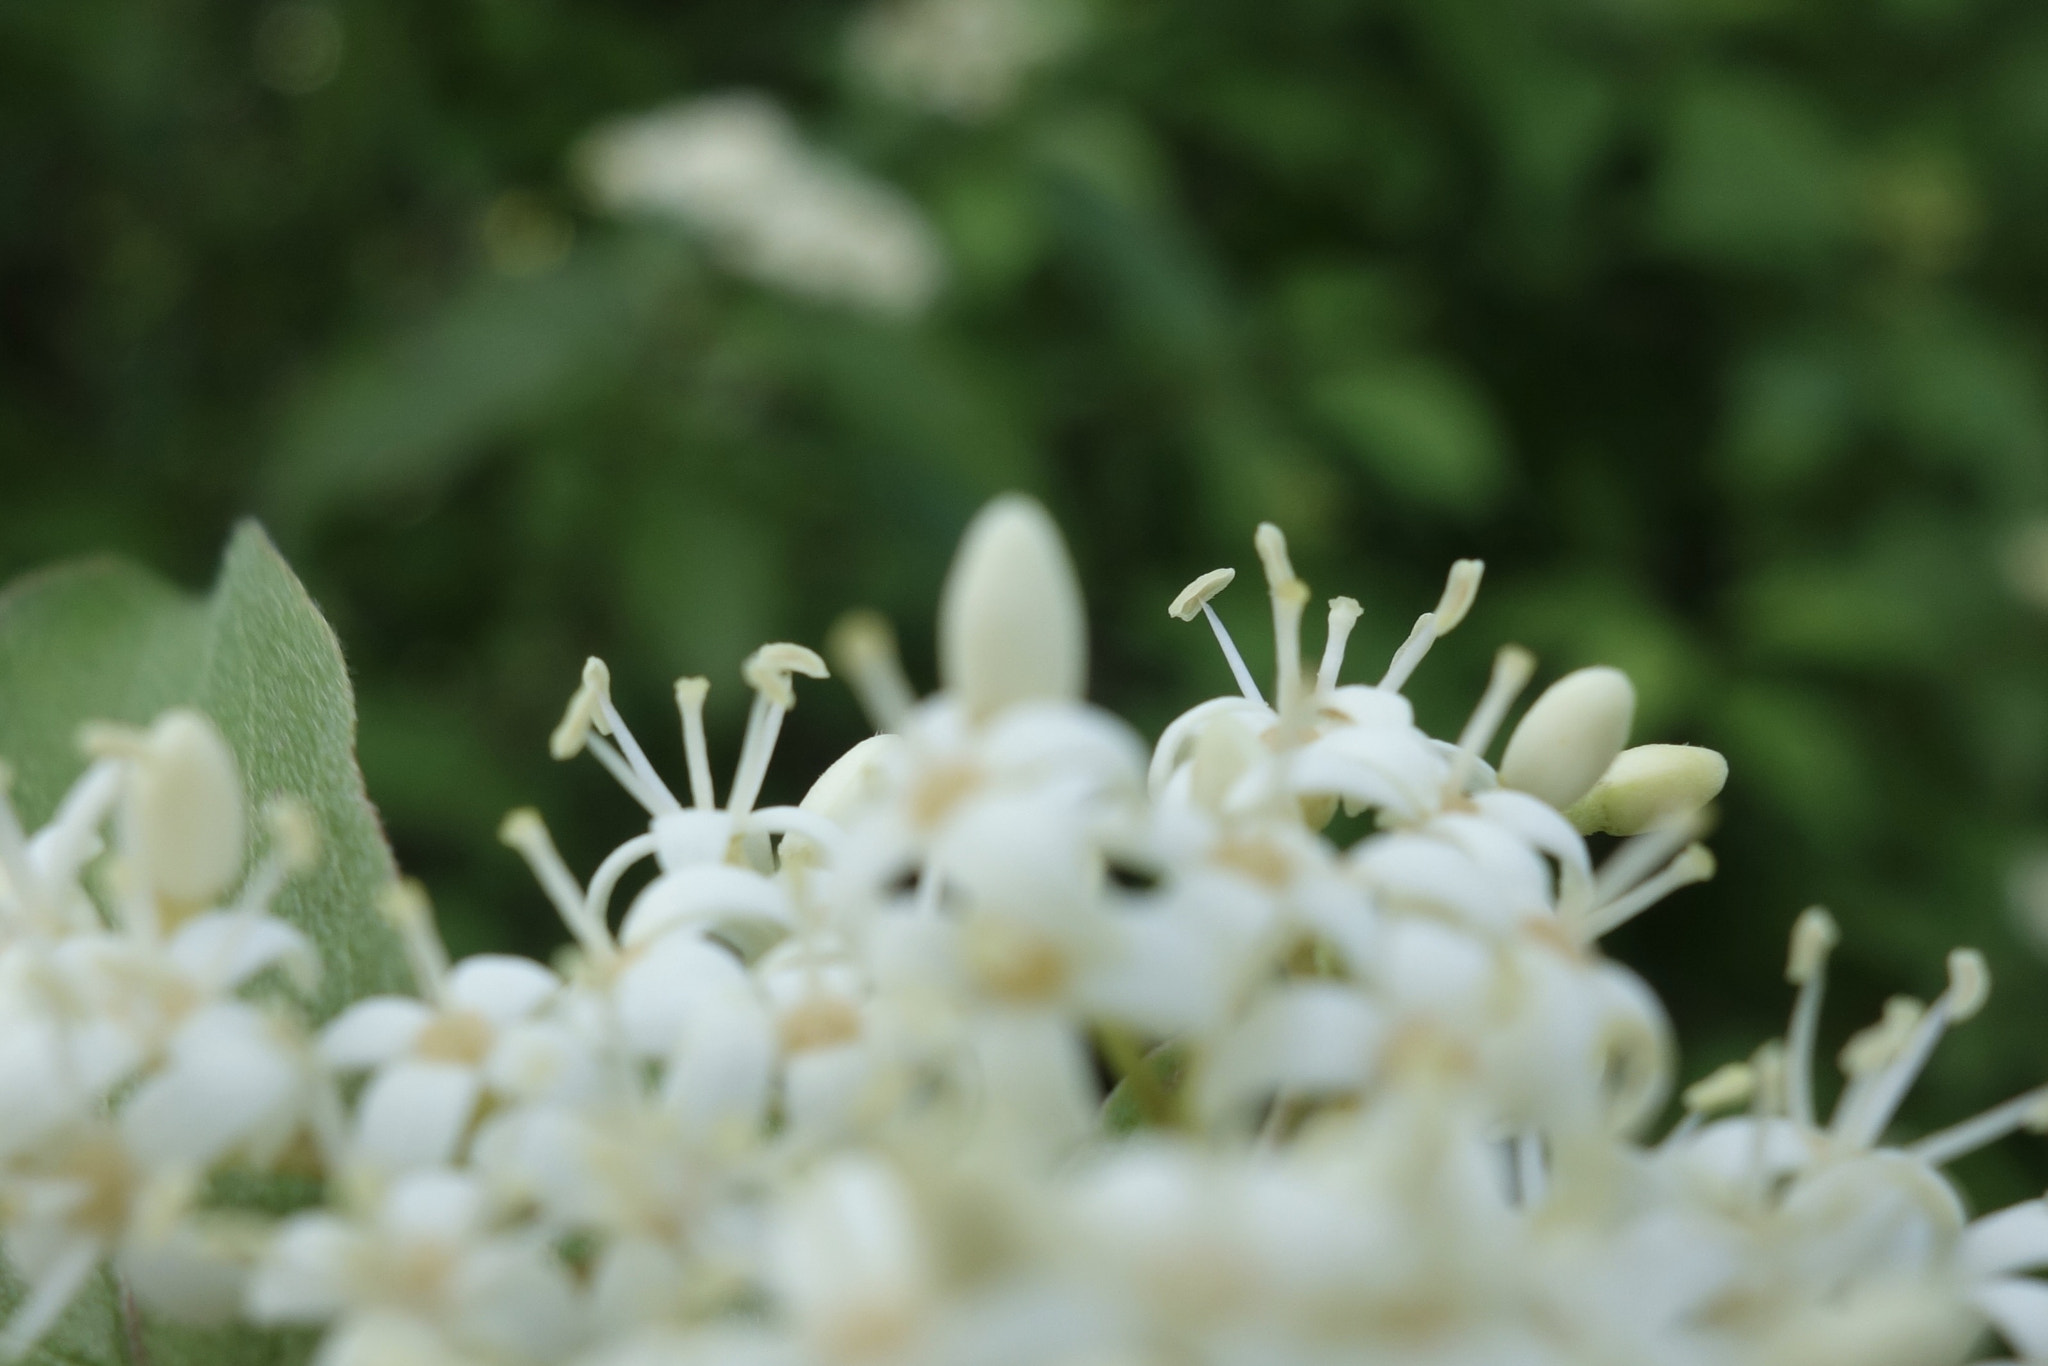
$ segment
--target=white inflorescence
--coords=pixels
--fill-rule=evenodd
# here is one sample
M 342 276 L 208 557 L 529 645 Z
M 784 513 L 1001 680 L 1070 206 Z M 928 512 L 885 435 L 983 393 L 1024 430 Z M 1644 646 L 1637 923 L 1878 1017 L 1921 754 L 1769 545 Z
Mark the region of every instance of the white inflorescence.
M 1067 54 L 1083 36 L 1086 21 L 1077 0 L 879 0 L 856 16 L 848 32 L 849 54 L 854 68 L 875 88 L 897 99 L 964 122 L 989 118 L 1016 100 L 1030 76 Z
M 85 777 L 33 837 L 0 805 L 0 1238 L 25 1291 L 0 1345 L 21 1354 L 108 1263 L 132 1312 L 321 1328 L 320 1366 L 954 1366 L 1323 1366 L 1340 1362 L 1507 1366 L 1915 1366 L 2048 1352 L 2047 1206 L 2032 1200 L 1972 1221 L 1942 1167 L 2018 1129 L 2048 1127 L 2048 1088 L 1904 1145 L 1885 1142 L 1897 1109 L 1947 1029 L 1978 1012 L 1990 985 L 1980 956 L 1958 949 L 1934 1002 L 1898 998 L 1840 1050 L 1844 1087 L 1825 1115 L 1814 1088 L 1832 918 L 1816 907 L 1797 920 L 1786 972 L 1796 994 L 1786 1035 L 1684 1089 L 1681 1120 L 1653 1139 L 1676 1069 L 1657 997 L 1597 947 L 1602 934 L 1711 870 L 1698 809 L 1719 787 L 1718 755 L 1624 750 L 1633 692 L 1612 670 L 1567 676 L 1505 740 L 1502 777 L 1488 762 L 1533 662 L 1511 647 L 1455 743 L 1421 733 L 1399 687 L 1470 606 L 1479 566 L 1462 561 L 1379 685 L 1340 681 L 1358 603 L 1335 599 L 1319 657 L 1302 652 L 1307 592 L 1275 527 L 1257 536 L 1281 650 L 1263 690 L 1210 605 L 1230 576 L 1203 575 L 1171 607 L 1216 629 L 1241 685 L 1176 719 L 1153 750 L 1081 697 L 1084 634 L 1072 566 L 1042 509 L 1012 497 L 970 528 L 943 601 L 940 693 L 915 702 L 879 623 L 859 618 L 836 637 L 880 725 L 790 807 L 759 804 L 781 722 L 825 661 L 799 645 L 765 645 L 742 670 L 755 698 L 733 778 L 719 791 L 703 730 L 704 680 L 677 683 L 686 782 L 673 788 L 614 706 L 604 665 L 587 666 L 551 748 L 602 763 L 646 812 L 647 826 L 581 879 L 528 810 L 503 825 L 574 940 L 553 967 L 491 953 L 450 963 L 416 887 L 386 897 L 419 991 L 358 1001 L 317 1029 L 291 1003 L 316 956 L 266 903 L 312 852 L 302 813 L 274 806 L 267 848 L 243 874 L 243 800 L 232 753 L 204 717 L 173 711 L 147 730 L 93 728 Z M 226 1200 L 223 1173 L 317 1175 L 322 1202 L 280 1219 Z M 1597 866 L 1563 806 L 1599 799 L 1586 827 L 1638 829 Z M 651 872 L 618 915 L 614 895 L 636 864 Z
M 583 151 L 583 170 L 596 202 L 609 210 L 677 219 L 702 237 L 730 268 L 760 282 L 813 298 L 892 315 L 912 315 L 930 304 L 945 271 L 937 237 L 915 205 L 897 189 L 809 146 L 780 106 L 761 95 L 739 92 L 708 96 L 613 123 L 592 133 Z

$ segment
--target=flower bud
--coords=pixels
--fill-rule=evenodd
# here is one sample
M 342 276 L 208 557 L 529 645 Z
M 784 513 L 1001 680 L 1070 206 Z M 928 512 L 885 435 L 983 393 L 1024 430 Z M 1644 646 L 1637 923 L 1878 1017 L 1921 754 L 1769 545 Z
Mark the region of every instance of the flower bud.
M 1700 746 L 1653 744 L 1630 748 L 1616 756 L 1599 782 L 1566 813 L 1581 832 L 1634 835 L 1668 821 L 1692 815 L 1718 795 L 1726 781 L 1728 764 L 1719 752 Z
M 976 719 L 984 719 L 1010 705 L 1033 699 L 1077 699 L 1083 691 L 1086 665 L 1085 615 L 1078 584 L 1059 532 L 1045 510 L 1035 501 L 1015 493 L 993 500 L 971 522 L 958 549 L 942 595 L 937 629 L 941 683 Z
M 1625 745 L 1634 712 L 1635 692 L 1626 675 L 1608 666 L 1580 669 L 1556 681 L 1533 703 L 1509 739 L 1499 770 L 1501 785 L 1533 794 L 1562 811 L 1590 791 Z
M 234 755 L 212 722 L 198 711 L 180 708 L 163 713 L 140 739 L 127 801 L 139 869 L 158 894 L 180 903 L 198 905 L 213 902 L 225 892 L 241 870 L 245 842 L 243 793 Z

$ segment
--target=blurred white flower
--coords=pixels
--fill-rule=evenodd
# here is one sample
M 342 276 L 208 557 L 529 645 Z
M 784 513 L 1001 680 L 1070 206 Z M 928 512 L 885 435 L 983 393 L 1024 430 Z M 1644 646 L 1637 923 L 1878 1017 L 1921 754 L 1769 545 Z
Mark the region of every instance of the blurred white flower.
M 855 17 L 848 34 L 849 53 L 856 70 L 875 87 L 894 98 L 965 122 L 987 118 L 1014 102 L 1028 77 L 1069 53 L 1086 33 L 1085 15 L 1077 0 L 880 0 Z
M 749 93 L 712 95 L 605 125 L 590 136 L 581 152 L 582 169 L 593 196 L 606 210 L 674 218 L 701 236 L 732 270 L 763 283 L 804 296 L 893 316 L 915 315 L 930 303 L 944 276 L 943 252 L 930 226 L 910 198 L 850 164 L 809 146 L 784 111 L 766 97 Z

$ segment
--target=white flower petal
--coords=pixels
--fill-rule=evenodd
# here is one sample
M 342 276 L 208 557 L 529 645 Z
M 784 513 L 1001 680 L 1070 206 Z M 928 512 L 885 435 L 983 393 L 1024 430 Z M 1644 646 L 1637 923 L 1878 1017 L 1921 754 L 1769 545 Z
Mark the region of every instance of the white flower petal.
M 451 969 L 445 987 L 449 1005 L 474 1012 L 497 1025 L 504 1025 L 533 1013 L 560 987 L 560 980 L 551 970 L 529 959 L 503 954 L 478 954 L 462 960 Z
M 2048 1283 L 2028 1278 L 2013 1277 L 1995 1279 L 1976 1288 L 1970 1297 L 1991 1320 L 1994 1326 L 2022 1358 L 2031 1361 L 2048 1360 Z
M 432 1166 L 452 1159 L 475 1108 L 481 1083 L 474 1069 L 448 1064 L 401 1061 L 378 1072 L 365 1088 L 357 1103 L 356 1156 L 369 1163 L 389 1169 Z
M 300 980 L 308 980 L 317 970 L 317 956 L 310 941 L 298 930 L 269 913 L 250 911 L 216 911 L 194 917 L 179 928 L 168 945 L 168 956 L 212 993 L 229 991 L 269 966 L 284 965 Z
M 1958 1257 L 1966 1274 L 1978 1278 L 2048 1267 L 2048 1203 L 2036 1199 L 2020 1202 L 1973 1221 L 1964 1232 Z
M 378 1066 L 406 1051 L 434 1016 L 434 1011 L 424 1003 L 408 997 L 380 996 L 364 999 L 348 1007 L 322 1030 L 318 1053 L 328 1065 L 344 1071 Z

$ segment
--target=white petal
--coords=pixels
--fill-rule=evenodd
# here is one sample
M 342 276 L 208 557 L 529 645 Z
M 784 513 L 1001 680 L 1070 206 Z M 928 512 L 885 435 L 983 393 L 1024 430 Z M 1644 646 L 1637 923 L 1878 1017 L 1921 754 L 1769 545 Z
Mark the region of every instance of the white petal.
M 317 956 L 309 940 L 298 930 L 268 913 L 251 911 L 217 911 L 197 916 L 180 927 L 168 946 L 169 956 L 211 992 L 222 992 L 239 985 L 263 969 L 281 963 L 302 981 L 317 969 Z
M 1626 675 L 1608 666 L 1582 668 L 1555 681 L 1530 707 L 1508 741 L 1498 772 L 1500 785 L 1536 795 L 1561 811 L 1575 802 L 1593 787 L 1625 745 L 1635 709 L 1635 690 Z
M 1962 1235 L 1959 1258 L 1966 1275 L 1984 1277 L 2048 1267 L 2048 1205 L 2038 1198 L 2018 1203 L 1973 1221 Z
M 1973 1292 L 1972 1299 L 1985 1312 L 1999 1332 L 2022 1358 L 2032 1361 L 2048 1359 L 2048 1283 L 2028 1278 L 2013 1277 L 1997 1279 L 1980 1286 Z
M 545 966 L 524 957 L 498 954 L 478 954 L 465 959 L 451 968 L 445 988 L 450 1005 L 470 1010 L 501 1026 L 532 1013 L 560 987 L 560 979 Z
M 317 1323 L 344 1309 L 349 1299 L 348 1270 L 360 1247 L 360 1237 L 344 1220 L 329 1214 L 302 1214 L 287 1220 L 270 1244 L 250 1280 L 247 1292 L 247 1313 L 257 1323 Z
M 1040 698 L 1071 699 L 1081 697 L 1086 673 L 1086 625 L 1079 586 L 1058 529 L 1040 504 L 1014 493 L 988 503 L 967 527 L 944 585 L 939 612 L 938 639 L 941 683 L 977 719 L 989 718 L 1011 704 Z
M 172 1045 L 172 1064 L 143 1084 L 122 1109 L 119 1122 L 130 1147 L 148 1161 L 204 1167 L 254 1135 L 258 1129 L 279 1127 L 303 1092 L 297 1059 L 284 1048 L 260 1013 L 242 1003 L 227 1003 L 201 1012 L 181 1028 Z
M 380 996 L 364 999 L 348 1007 L 322 1030 L 319 1047 L 321 1058 L 331 1066 L 345 1071 L 376 1066 L 406 1051 L 435 1014 L 430 1007 L 416 999 L 396 996 Z
M 456 1171 L 428 1169 L 407 1173 L 389 1186 L 379 1210 L 379 1225 L 387 1236 L 398 1241 L 456 1244 L 471 1238 L 483 1225 L 487 1207 L 484 1189 L 474 1177 Z
M 1254 1006 L 1247 1018 L 1221 1038 L 1202 1084 L 1202 1108 L 1213 1114 L 1267 1098 L 1277 1090 L 1307 1095 L 1341 1093 L 1357 1089 L 1370 1075 L 1382 1035 L 1378 1012 L 1360 992 L 1333 984 L 1304 984 L 1278 989 Z
M 613 998 L 628 1047 L 644 1056 L 664 1056 L 675 1044 L 697 1002 L 746 989 L 747 972 L 729 950 L 687 934 L 665 935 L 637 954 L 620 974 L 613 989 Z
M 581 1328 L 578 1304 L 558 1260 L 543 1243 L 502 1239 L 472 1253 L 462 1264 L 451 1287 L 454 1335 L 466 1345 L 475 1344 L 510 1360 L 559 1361 L 573 1346 Z
M 453 1158 L 473 1112 L 481 1083 L 474 1069 L 446 1064 L 401 1061 L 375 1074 L 357 1102 L 356 1155 L 377 1166 L 395 1169 L 437 1165 Z
M 792 922 L 787 896 L 776 883 L 756 872 L 724 864 L 698 864 L 660 875 L 638 896 L 621 924 L 620 943 L 630 950 L 674 929 L 750 932 L 757 927 L 784 929 Z

